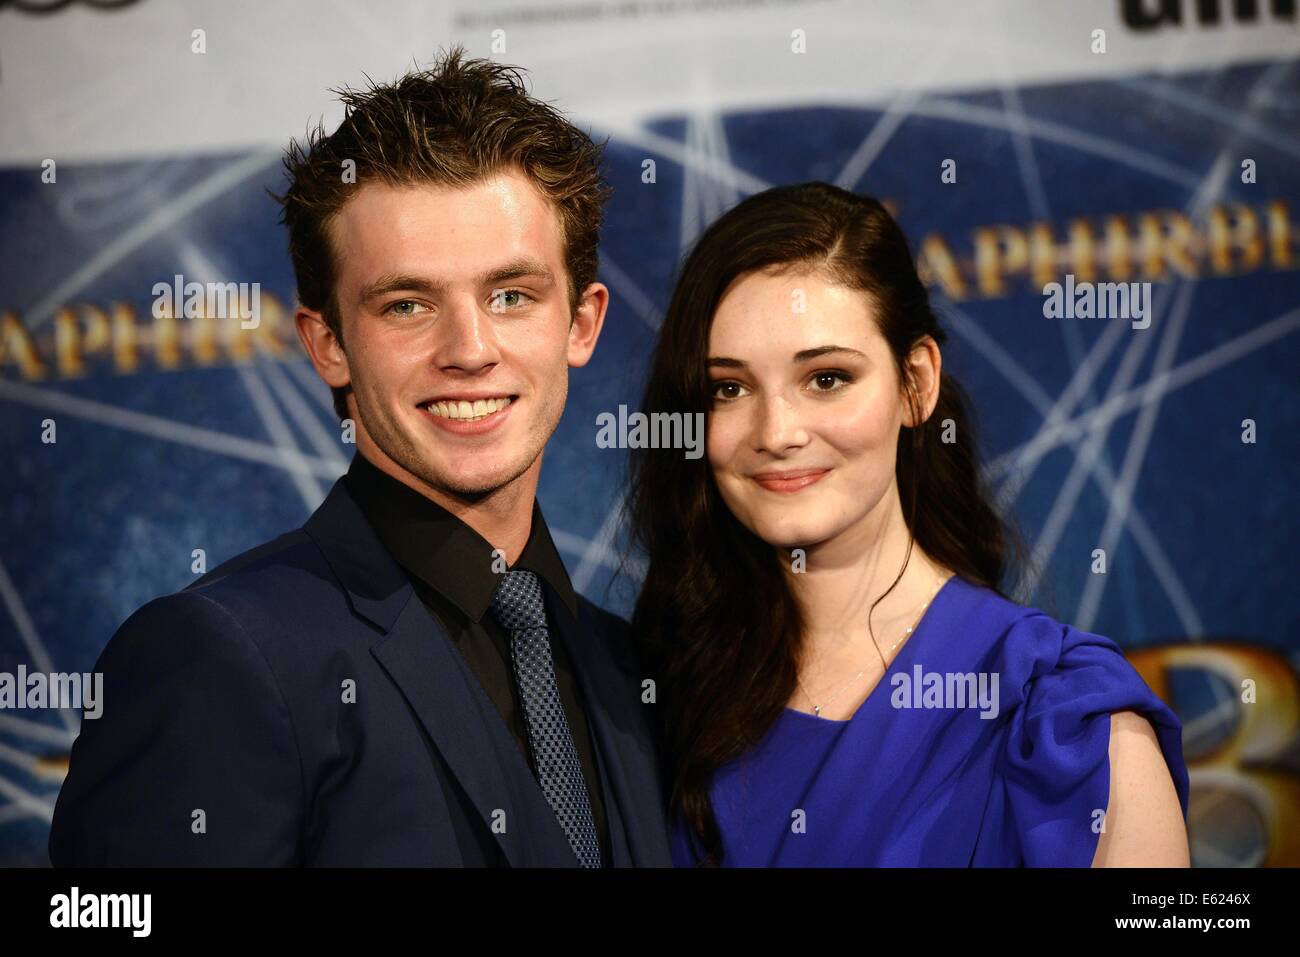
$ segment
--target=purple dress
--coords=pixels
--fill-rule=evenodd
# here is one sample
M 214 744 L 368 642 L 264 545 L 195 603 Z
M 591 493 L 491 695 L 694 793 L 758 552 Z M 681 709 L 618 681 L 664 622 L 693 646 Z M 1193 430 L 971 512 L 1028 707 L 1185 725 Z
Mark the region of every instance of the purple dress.
M 717 771 L 710 793 L 723 841 L 725 866 L 868 866 L 893 867 L 1036 866 L 1089 867 L 1095 854 L 1109 797 L 1110 713 L 1136 710 L 1153 724 L 1186 818 L 1189 792 L 1178 718 L 1145 684 L 1114 641 L 1059 623 L 1037 609 L 1020 606 L 955 575 L 945 583 L 883 677 L 850 720 L 834 721 L 788 708 L 753 750 Z M 676 866 L 692 866 L 699 858 L 698 847 L 679 819 L 673 823 L 672 848 Z

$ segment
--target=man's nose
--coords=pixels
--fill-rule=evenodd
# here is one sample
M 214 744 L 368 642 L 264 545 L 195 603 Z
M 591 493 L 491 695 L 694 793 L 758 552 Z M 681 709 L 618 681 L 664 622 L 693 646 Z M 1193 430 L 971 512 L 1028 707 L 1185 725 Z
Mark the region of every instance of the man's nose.
M 485 308 L 480 306 L 470 298 L 449 302 L 434 327 L 437 340 L 434 359 L 439 368 L 451 368 L 474 372 L 499 360 L 493 317 Z

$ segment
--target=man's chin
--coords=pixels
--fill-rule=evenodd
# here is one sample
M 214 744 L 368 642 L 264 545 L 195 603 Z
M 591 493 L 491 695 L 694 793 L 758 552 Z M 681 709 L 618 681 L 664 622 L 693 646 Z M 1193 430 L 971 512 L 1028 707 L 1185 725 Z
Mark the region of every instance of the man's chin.
M 434 474 L 420 477 L 429 487 L 467 501 L 477 501 L 487 497 L 507 483 L 492 479 L 468 479 L 464 476 L 449 477 L 445 475 Z
M 528 465 L 512 467 L 504 463 L 498 466 L 477 467 L 471 474 L 464 471 L 453 471 L 448 468 L 427 466 L 417 476 L 430 487 L 470 502 L 482 500 L 508 485 L 527 471 Z
M 482 500 L 510 484 L 527 472 L 536 459 L 504 454 L 508 449 L 485 447 L 460 453 L 444 448 L 421 429 L 396 427 L 388 433 L 391 442 L 376 441 L 375 445 L 391 459 L 429 489 L 470 502 Z M 384 448 L 386 444 L 392 447 L 391 452 Z

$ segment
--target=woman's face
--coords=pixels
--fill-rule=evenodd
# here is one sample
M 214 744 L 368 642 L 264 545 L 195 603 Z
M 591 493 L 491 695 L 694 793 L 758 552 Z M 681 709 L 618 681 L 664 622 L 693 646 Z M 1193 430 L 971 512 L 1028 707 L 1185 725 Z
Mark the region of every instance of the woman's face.
M 707 456 L 720 494 L 737 519 L 767 543 L 780 548 L 815 547 L 846 535 L 872 540 L 872 530 L 884 520 L 881 505 L 895 484 L 896 443 L 907 413 L 894 359 L 876 324 L 867 294 L 835 284 L 817 272 L 764 272 L 749 273 L 732 284 L 718 305 L 710 334 L 708 360 L 712 401 L 708 421 Z

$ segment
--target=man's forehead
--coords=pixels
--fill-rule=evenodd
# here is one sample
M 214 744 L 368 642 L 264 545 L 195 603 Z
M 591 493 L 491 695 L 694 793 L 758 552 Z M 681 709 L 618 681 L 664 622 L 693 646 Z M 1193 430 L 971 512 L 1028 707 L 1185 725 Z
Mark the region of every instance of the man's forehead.
M 369 274 L 418 271 L 444 274 L 470 267 L 477 273 L 527 258 L 550 264 L 553 273 L 563 264 L 563 232 L 555 205 L 524 177 L 499 174 L 462 187 L 439 184 L 364 184 L 327 225 L 340 275 L 346 272 L 352 282 L 367 283 Z M 429 257 L 437 255 L 437 263 L 429 263 Z
M 558 212 L 553 202 L 529 179 L 519 171 L 511 169 L 492 173 L 463 184 L 451 184 L 428 181 L 415 181 L 407 183 L 371 182 L 358 185 L 333 218 L 352 224 L 366 222 L 379 216 L 391 221 L 394 216 L 412 218 L 437 214 L 471 216 L 476 213 L 499 216 L 503 213 L 523 219 L 558 218 Z

